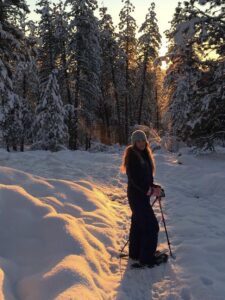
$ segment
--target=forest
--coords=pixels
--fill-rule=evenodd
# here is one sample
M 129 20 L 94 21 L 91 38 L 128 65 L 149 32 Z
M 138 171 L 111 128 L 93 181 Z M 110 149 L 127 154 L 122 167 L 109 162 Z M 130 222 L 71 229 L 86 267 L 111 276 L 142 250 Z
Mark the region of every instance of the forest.
M 166 34 L 168 50 L 165 56 L 160 56 L 161 36 L 154 2 L 147 10 L 145 19 L 139 28 L 133 15 L 135 8 L 131 0 L 122 0 L 123 6 L 119 14 L 119 24 L 114 24 L 106 6 L 98 6 L 97 0 L 67 0 L 54 3 L 48 0 L 40 0 L 36 2 L 37 21 L 31 19 L 29 5 L 25 0 L 0 0 L 0 135 L 1 145 L 9 151 L 24 151 L 25 147 L 37 149 L 56 151 L 67 148 L 73 150 L 82 149 L 89 150 L 95 140 L 107 145 L 117 144 L 122 145 L 129 143 L 129 135 L 136 126 L 144 126 L 159 136 L 169 136 L 188 145 L 203 149 L 214 150 L 215 145 L 225 145 L 225 0 L 189 0 L 178 4 Z

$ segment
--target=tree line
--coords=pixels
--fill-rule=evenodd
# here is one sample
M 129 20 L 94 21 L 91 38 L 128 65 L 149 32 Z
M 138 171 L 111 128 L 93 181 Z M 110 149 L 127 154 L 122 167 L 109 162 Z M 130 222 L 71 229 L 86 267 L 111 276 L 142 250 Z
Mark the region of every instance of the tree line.
M 24 143 L 31 143 L 34 149 L 58 149 L 63 145 L 75 150 L 81 147 L 89 148 L 93 136 L 97 136 L 107 143 L 126 143 L 130 128 L 133 124 L 142 123 L 156 122 L 155 112 L 157 107 L 156 94 L 157 68 L 153 65 L 154 61 L 158 56 L 161 40 L 155 12 L 155 5 L 151 4 L 145 20 L 139 30 L 140 35 L 137 39 L 137 27 L 136 22 L 132 15 L 134 8 L 129 0 L 123 1 L 123 7 L 120 13 L 120 21 L 117 31 L 105 6 L 98 8 L 96 0 L 68 1 L 53 3 L 47 0 L 40 0 L 36 4 L 39 21 L 35 22 L 28 18 L 29 9 L 24 1 L 0 1 L 1 17 L 1 38 L 3 42 L 0 47 L 3 54 L 1 58 L 1 81 L 5 84 L 1 88 L 2 117 L 1 124 L 4 139 L 8 148 L 12 146 L 15 150 L 19 144 L 22 150 Z M 95 13 L 99 10 L 99 18 Z
M 215 142 L 223 143 L 225 135 L 224 81 L 225 69 L 224 55 L 225 25 L 225 0 L 189 0 L 178 4 L 166 35 L 168 42 L 168 51 L 165 57 L 160 57 L 161 38 L 154 3 L 150 5 L 143 23 L 139 29 L 133 16 L 135 8 L 130 0 L 122 0 L 123 6 L 119 14 L 119 24 L 115 26 L 106 6 L 99 7 L 96 0 L 69 0 L 53 3 L 48 0 L 39 0 L 36 4 L 36 12 L 39 16 L 38 21 L 31 20 L 26 0 L 0 0 L 0 127 L 2 138 L 8 150 L 12 149 L 24 151 L 24 145 L 31 145 L 33 149 L 58 150 L 64 147 L 74 150 L 82 148 L 89 149 L 93 139 L 97 138 L 102 142 L 108 144 L 116 143 L 127 144 L 131 130 L 137 124 L 149 126 L 165 134 L 167 132 L 190 145 L 213 149 Z M 166 60 L 168 65 L 166 72 L 161 68 L 161 60 Z

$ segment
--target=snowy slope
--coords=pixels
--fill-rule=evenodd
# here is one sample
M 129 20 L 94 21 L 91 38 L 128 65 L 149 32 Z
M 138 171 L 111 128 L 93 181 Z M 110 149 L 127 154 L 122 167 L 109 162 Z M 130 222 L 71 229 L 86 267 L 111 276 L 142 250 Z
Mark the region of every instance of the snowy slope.
M 164 203 L 170 237 L 177 258 L 166 265 L 153 270 L 145 270 L 131 271 L 126 260 L 119 261 L 116 256 L 127 236 L 130 214 L 126 199 L 126 177 L 120 174 L 118 169 L 122 153 L 94 153 L 63 151 L 56 153 L 38 151 L 21 153 L 8 153 L 1 149 L 0 153 L 0 299 L 13 300 L 49 300 L 53 299 L 92 300 L 147 300 L 151 299 L 170 300 L 180 299 L 187 300 L 224 300 L 225 290 L 224 286 L 225 276 L 225 221 L 224 217 L 225 173 L 225 153 L 221 153 L 196 157 L 186 153 L 185 148 L 181 157 L 162 152 L 156 154 L 157 166 L 157 181 L 164 185 L 167 196 Z M 163 228 L 160 234 L 160 241 L 166 246 Z M 155 207 L 158 217 L 160 211 Z
M 82 164 L 79 158 L 76 162 L 71 161 L 70 166 L 74 166 L 74 170 L 68 166 L 69 172 L 65 171 L 67 167 L 60 161 L 66 158 L 66 153 L 62 153 L 58 156 L 50 153 L 32 152 L 27 152 L 23 154 L 9 154 L 1 152 L 1 165 L 8 165 L 8 167 L 0 166 L 0 261 L 1 299 L 45 300 L 56 299 L 105 299 L 115 291 L 114 266 L 109 264 L 111 254 L 118 248 L 116 235 L 119 231 L 115 215 L 116 207 L 97 187 L 94 183 L 85 180 L 74 182 L 63 179 L 53 179 L 50 177 L 62 178 L 70 176 L 73 181 L 78 174 L 78 160 Z M 85 156 L 83 162 L 86 167 L 92 162 Z M 76 155 L 70 153 L 68 164 Z M 45 177 L 36 176 L 31 173 L 42 173 Z M 85 167 L 81 167 L 82 172 L 86 172 Z M 81 177 L 86 177 L 82 173 Z

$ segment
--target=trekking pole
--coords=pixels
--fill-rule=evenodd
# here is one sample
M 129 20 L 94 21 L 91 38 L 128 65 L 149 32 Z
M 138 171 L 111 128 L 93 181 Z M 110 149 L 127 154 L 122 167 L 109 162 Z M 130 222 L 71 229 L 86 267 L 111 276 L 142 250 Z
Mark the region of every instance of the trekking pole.
M 128 239 L 120 251 L 121 254 L 121 256 L 124 250 L 128 244 L 129 243 L 129 239 Z
M 153 208 L 155 204 L 158 200 L 158 198 L 156 198 L 151 205 L 152 207 Z
M 160 209 L 163 222 L 164 226 L 167 239 L 168 246 L 169 248 L 170 255 L 174 260 L 175 258 L 175 257 L 172 252 L 171 248 L 171 244 L 170 242 L 168 233 L 165 220 L 164 215 L 162 208 L 161 201 L 161 197 L 157 197 L 156 199 L 158 200 Z

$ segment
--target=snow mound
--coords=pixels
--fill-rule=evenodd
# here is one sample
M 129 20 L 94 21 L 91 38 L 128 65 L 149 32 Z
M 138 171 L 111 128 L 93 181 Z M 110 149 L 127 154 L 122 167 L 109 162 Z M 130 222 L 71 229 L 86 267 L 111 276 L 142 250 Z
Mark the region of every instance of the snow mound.
M 112 290 L 113 278 L 109 262 L 111 249 L 116 248 L 114 244 L 116 223 L 113 209 L 109 204 L 109 199 L 92 184 L 86 181 L 73 182 L 64 180 L 47 179 L 6 167 L 0 167 L 0 281 L 0 298 L 10 300 L 21 299 L 25 300 L 76 299 L 106 299 Z

